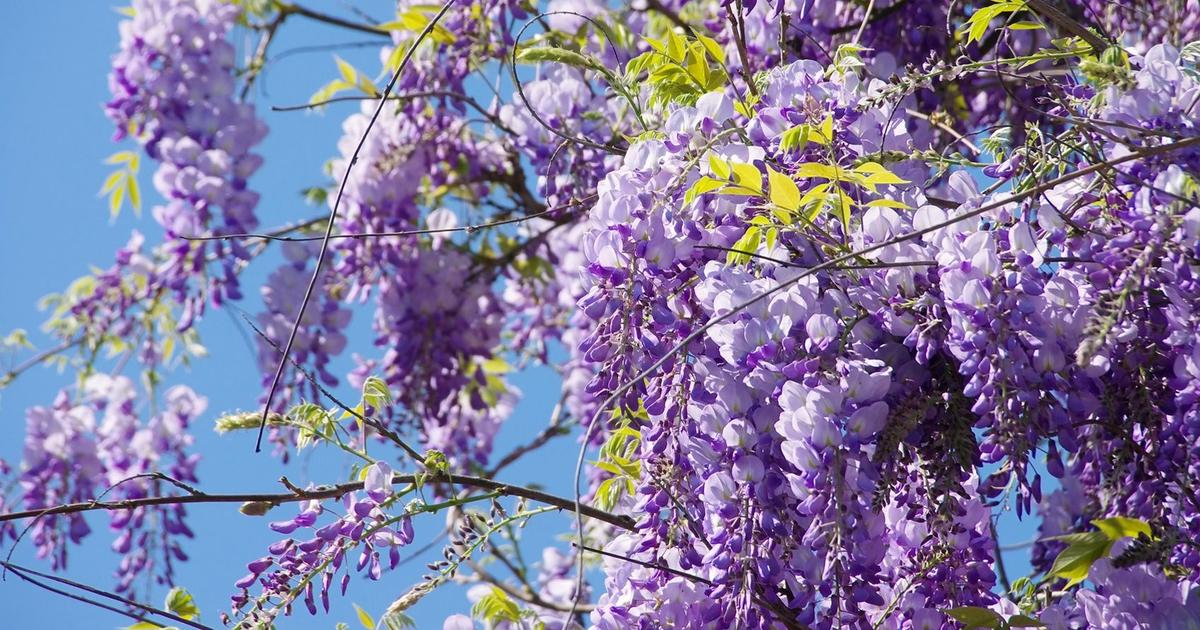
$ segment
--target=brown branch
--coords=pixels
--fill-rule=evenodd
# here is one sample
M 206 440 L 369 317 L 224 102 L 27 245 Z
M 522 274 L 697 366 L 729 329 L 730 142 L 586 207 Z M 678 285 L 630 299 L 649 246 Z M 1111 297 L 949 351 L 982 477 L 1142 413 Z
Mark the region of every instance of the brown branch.
M 212 627 L 181 617 L 170 612 L 153 607 L 89 585 L 58 576 L 41 572 L 19 565 L 0 560 L 0 565 L 12 572 L 23 580 L 51 592 L 120 614 L 141 622 L 156 623 L 145 619 L 140 615 L 95 601 L 48 585 L 31 578 L 25 574 L 33 575 L 56 582 L 136 608 L 161 617 L 201 630 L 214 630 Z
M 516 461 L 527 453 L 537 450 L 556 437 L 569 434 L 569 427 L 561 423 L 565 401 L 560 399 L 552 413 L 551 420 L 541 433 L 526 444 L 516 447 L 488 470 L 486 476 L 493 477 L 501 470 Z
M 559 612 L 568 612 L 571 610 L 567 606 L 544 600 L 538 594 L 527 587 L 517 588 L 505 582 L 482 567 L 478 562 L 468 559 L 467 564 L 475 572 L 478 579 L 498 588 L 513 598 L 538 607 Z M 577 612 L 584 613 L 589 613 L 595 609 L 594 605 L 589 604 L 577 606 Z
M 1111 45 L 1084 25 L 1067 15 L 1045 0 L 1025 0 L 1026 6 L 1034 12 L 1041 15 L 1066 32 L 1082 39 L 1098 54 L 1102 53 Z
M 479 102 L 467 95 L 457 92 L 445 90 L 430 90 L 388 96 L 386 100 L 401 101 L 419 98 L 449 98 L 461 101 L 470 106 L 482 115 L 491 123 L 502 130 L 513 135 L 518 135 L 503 123 L 496 115 L 486 109 Z M 271 111 L 278 112 L 284 112 L 301 111 L 321 107 L 332 103 L 377 100 L 378 96 L 356 95 L 348 95 L 346 96 L 332 97 L 324 100 L 303 104 L 283 106 L 271 106 Z
M 580 203 L 574 202 L 530 214 L 483 224 L 462 226 L 450 228 L 434 228 L 387 232 L 331 234 L 327 239 L 332 240 L 352 238 L 372 238 L 414 236 L 433 234 L 463 232 L 471 233 L 484 229 L 520 223 L 552 213 Z M 239 239 L 257 239 L 286 242 L 305 242 L 326 240 L 324 236 L 294 237 L 279 236 L 279 234 L 305 227 L 305 223 L 282 231 L 267 233 L 245 233 L 205 236 L 179 236 L 181 240 L 196 241 L 205 241 Z
M 19 376 L 26 371 L 59 353 L 83 344 L 87 336 L 82 336 L 73 340 L 63 342 L 56 346 L 40 352 L 1 375 L 0 376 L 0 389 L 2 389 L 10 384 Z
M 316 11 L 300 5 L 276 0 L 276 6 L 281 14 L 295 14 L 323 23 L 359 32 L 385 37 L 390 39 L 391 35 L 388 31 L 372 25 L 359 23 Z
M 179 496 L 158 496 L 110 501 L 88 501 L 66 504 L 45 508 L 0 514 L 0 523 L 43 516 L 99 511 L 128 510 L 146 506 L 215 503 L 255 503 L 260 507 L 269 508 L 282 504 L 314 499 L 332 499 L 363 488 L 363 483 L 359 481 L 284 493 L 259 493 L 191 494 Z M 424 476 L 411 474 L 394 474 L 392 484 L 412 484 L 422 480 L 427 483 L 443 482 L 497 492 L 507 496 L 519 497 L 567 510 L 573 510 L 574 501 L 536 489 L 470 475 L 449 474 Z M 582 514 L 627 530 L 634 529 L 633 518 L 615 514 L 589 506 L 582 506 Z

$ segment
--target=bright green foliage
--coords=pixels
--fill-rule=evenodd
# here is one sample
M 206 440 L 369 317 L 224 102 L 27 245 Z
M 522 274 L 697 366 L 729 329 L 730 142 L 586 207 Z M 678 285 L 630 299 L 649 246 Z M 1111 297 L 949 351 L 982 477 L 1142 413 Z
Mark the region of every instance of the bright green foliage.
M 348 90 L 352 90 L 356 88 L 368 96 L 375 97 L 379 96 L 379 91 L 374 82 L 369 77 L 341 58 L 335 55 L 334 58 L 339 70 L 340 77 L 329 82 L 312 95 L 309 101 L 311 105 L 323 105 L 339 93 Z
M 493 626 L 502 622 L 516 623 L 521 621 L 522 614 L 520 609 L 514 601 L 502 590 L 493 586 L 490 592 L 476 601 L 472 607 L 471 615 Z
M 1066 579 L 1068 588 L 1087 579 L 1092 565 L 1095 561 L 1108 555 L 1114 543 L 1124 537 L 1138 537 L 1141 533 L 1151 537 L 1151 530 L 1148 524 L 1142 520 L 1120 517 L 1092 520 L 1099 531 L 1069 534 L 1049 538 L 1068 543 L 1067 547 L 1057 556 L 1047 577 Z
M 141 198 L 140 189 L 136 178 L 140 163 L 140 156 L 132 151 L 121 151 L 111 155 L 105 160 L 106 164 L 121 166 L 113 172 L 104 180 L 100 195 L 108 195 L 108 204 L 111 217 L 115 219 L 119 213 L 123 203 L 127 198 L 135 213 L 140 214 L 141 206 Z
M 649 106 L 653 108 L 663 108 L 672 103 L 688 105 L 694 104 L 699 97 L 707 93 L 725 89 L 730 79 L 724 63 L 724 52 L 716 41 L 706 36 L 698 34 L 692 40 L 670 30 L 664 39 L 645 38 L 647 43 L 654 49 L 634 57 L 625 65 L 624 82 L 631 85 L 644 73 L 650 88 Z
M 987 608 L 968 606 L 948 609 L 943 612 L 963 624 L 964 628 L 969 629 L 985 628 L 1001 630 L 1007 630 L 1011 628 L 1025 628 L 1046 627 L 1043 623 L 1031 617 L 1021 614 L 1016 614 L 1006 619 L 996 612 Z
M 364 381 L 362 388 L 362 401 L 377 412 L 392 405 L 393 399 L 387 384 L 380 378 L 376 376 L 369 376 Z
M 631 495 L 636 491 L 636 483 L 641 477 L 641 462 L 638 458 L 641 439 L 640 433 L 628 425 L 614 431 L 600 450 L 599 458 L 595 465 L 599 468 L 613 475 L 601 483 L 596 492 L 596 500 L 598 507 L 605 510 L 612 509 L 624 494 Z
M 986 33 L 992 20 L 997 17 L 1026 9 L 1024 1 L 997 0 L 993 4 L 979 8 L 971 15 L 963 29 L 967 34 L 967 43 L 969 44 L 982 39 Z M 1021 29 L 1030 29 L 1029 23 L 1022 23 Z
M 166 596 L 163 608 L 176 616 L 189 621 L 199 620 L 200 612 L 191 594 L 181 587 L 176 586 L 171 589 Z M 177 626 L 165 627 L 161 624 L 142 621 L 123 628 L 120 630 L 180 630 Z

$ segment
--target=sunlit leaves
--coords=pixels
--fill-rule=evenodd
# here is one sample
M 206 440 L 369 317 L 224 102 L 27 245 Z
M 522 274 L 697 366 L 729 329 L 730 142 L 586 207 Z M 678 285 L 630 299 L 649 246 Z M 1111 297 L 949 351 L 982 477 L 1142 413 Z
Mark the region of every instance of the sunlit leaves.
M 188 620 L 192 620 L 199 617 L 200 612 L 191 594 L 186 590 L 181 587 L 176 586 L 171 589 L 166 597 L 165 604 L 166 609 L 176 615 Z
M 521 611 L 515 602 L 503 591 L 493 586 L 489 592 L 475 602 L 471 610 L 471 615 L 493 626 L 503 622 L 515 623 L 521 621 Z
M 827 115 L 820 125 L 801 124 L 791 127 L 780 135 L 780 149 L 784 151 L 803 150 L 810 141 L 827 147 L 832 141 L 833 135 L 833 120 L 831 115 Z
M 1124 537 L 1137 537 L 1142 534 L 1151 536 L 1151 530 L 1148 524 L 1141 520 L 1121 517 L 1092 520 L 1099 531 L 1077 533 L 1051 537 L 1068 545 L 1055 559 L 1048 576 L 1067 580 L 1067 587 L 1072 586 L 1088 578 L 1091 567 L 1095 561 L 1108 555 L 1114 542 Z
M 111 155 L 105 160 L 106 164 L 119 165 L 118 169 L 109 174 L 102 186 L 100 195 L 107 195 L 110 214 L 115 219 L 127 198 L 135 213 L 140 213 L 141 207 L 141 192 L 136 177 L 139 169 L 140 161 L 140 156 L 132 151 L 121 151 Z
M 693 104 L 703 94 L 724 89 L 730 79 L 724 64 L 724 52 L 713 39 L 700 35 L 691 40 L 671 30 L 663 39 L 645 38 L 652 49 L 633 58 L 625 66 L 624 79 L 627 84 L 634 84 L 644 73 L 650 89 L 649 103 L 651 107 L 664 107 L 670 103 Z
M 398 12 L 396 20 L 377 25 L 377 29 L 391 31 L 405 31 L 413 33 L 420 33 L 427 27 L 440 7 L 436 5 L 410 5 L 405 9 Z M 431 30 L 429 36 L 435 43 L 443 45 L 452 44 L 457 40 L 454 32 L 438 22 Z M 404 49 L 403 45 L 398 47 L 400 49 Z
M 639 449 L 641 442 L 641 434 L 636 430 L 627 426 L 615 430 L 600 450 L 599 459 L 595 462 L 595 466 L 613 475 L 602 482 L 596 492 L 597 505 L 602 509 L 612 509 L 624 494 L 632 496 L 636 489 L 636 483 L 641 477 L 641 462 L 639 458 Z
M 368 96 L 375 97 L 379 95 L 379 91 L 374 82 L 366 75 L 341 58 L 335 55 L 334 58 L 339 71 L 339 78 L 333 80 L 323 86 L 309 98 L 309 104 L 318 106 L 326 103 L 340 93 L 344 91 L 357 89 Z
M 770 202 L 789 211 L 794 211 L 799 208 L 801 196 L 798 188 L 792 178 L 777 171 L 773 167 L 768 167 L 768 183 L 770 191 Z
M 181 587 L 176 586 L 169 591 L 165 599 L 163 608 L 178 617 L 189 621 L 198 620 L 200 612 L 191 594 Z M 178 626 L 165 626 L 161 624 L 142 621 L 123 628 L 122 630 L 178 630 Z
M 962 624 L 967 630 L 983 629 L 1007 630 L 1013 628 L 1023 628 L 1046 627 L 1043 623 L 1031 617 L 1021 614 L 1015 614 L 1007 619 L 991 609 L 974 606 L 966 606 L 947 609 L 943 612 Z
M 369 376 L 364 380 L 362 388 L 362 400 L 368 406 L 377 411 L 382 410 L 388 407 L 392 404 L 393 400 L 391 393 L 386 383 L 380 378 L 376 376 Z
M 1025 9 L 1025 2 L 1001 0 L 989 5 L 978 8 L 970 17 L 963 29 L 967 36 L 967 44 L 981 40 L 986 33 L 992 20 L 998 17 Z

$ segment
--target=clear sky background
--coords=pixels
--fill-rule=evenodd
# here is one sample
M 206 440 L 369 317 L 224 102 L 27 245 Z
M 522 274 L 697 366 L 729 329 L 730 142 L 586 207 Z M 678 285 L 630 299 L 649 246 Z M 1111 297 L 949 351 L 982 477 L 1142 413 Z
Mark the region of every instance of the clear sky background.
M 0 336 L 15 328 L 27 329 L 40 349 L 51 342 L 37 331 L 45 316 L 34 305 L 44 294 L 60 291 L 92 266 L 108 267 L 132 229 L 140 229 L 154 242 L 161 231 L 147 211 L 156 201 L 150 178 L 156 165 L 145 160 L 140 179 L 146 198 L 140 219 L 127 209 L 111 222 L 105 200 L 96 195 L 110 167 L 101 162 L 111 153 L 134 145 L 111 142 L 113 127 L 103 114 L 110 57 L 117 47 L 119 16 L 107 1 L 19 2 L 0 24 L 0 211 Z M 218 436 L 207 428 L 221 412 L 253 409 L 260 391 L 259 376 L 244 337 L 226 313 L 211 311 L 198 328 L 211 356 L 174 376 L 166 384 L 185 383 L 209 399 L 208 412 L 194 423 L 201 487 L 208 492 L 280 491 L 276 478 L 285 473 L 296 483 L 326 483 L 343 479 L 350 461 L 336 450 L 308 451 L 285 468 L 267 454 L 253 454 L 253 434 Z M 264 228 L 316 216 L 325 210 L 304 205 L 299 190 L 328 183 L 320 166 L 335 154 L 343 118 L 355 105 L 335 105 L 325 114 L 271 113 L 268 106 L 300 103 L 337 74 L 329 51 L 288 55 L 271 66 L 255 92 L 259 113 L 271 130 L 259 150 L 266 162 L 250 183 L 263 196 L 258 211 Z M 241 516 L 234 505 L 190 506 L 188 519 L 197 536 L 186 549 L 192 560 L 179 565 L 177 582 L 195 594 L 205 622 L 214 626 L 247 562 L 261 556 L 277 537 L 266 522 L 292 516 L 295 510 L 283 505 L 264 519 Z M 37 589 L 10 575 L 0 586 L 0 628 L 50 630 L 113 628 L 129 625 L 126 619 Z M 418 580 L 426 561 L 441 557 L 437 549 L 374 582 L 355 578 L 346 597 L 332 597 L 333 613 L 311 618 L 302 608 L 278 625 L 285 630 L 332 629 L 338 620 L 357 627 L 351 601 L 376 615 Z M 50 404 L 59 389 L 70 385 L 74 375 L 36 367 L 0 393 L 0 457 L 15 465 L 20 460 L 26 407 Z M 560 386 L 548 369 L 536 369 L 515 378 L 524 400 L 501 433 L 495 452 L 502 453 L 538 431 L 546 422 Z M 561 439 L 539 454 L 508 469 L 502 478 L 515 483 L 536 483 L 568 497 L 575 452 L 574 439 Z M 107 588 L 119 556 L 110 550 L 106 516 L 92 517 L 93 534 L 82 547 L 71 548 L 67 577 Z M 362 42 L 362 36 L 295 18 L 286 24 L 271 48 L 275 56 L 301 46 Z M 440 628 L 445 615 L 470 608 L 460 588 L 445 588 L 429 596 L 411 611 L 420 628 Z M 568 527 L 568 517 L 548 515 L 528 528 L 527 558 L 537 558 L 543 545 Z M 256 262 L 244 277 L 245 311 L 258 312 L 257 288 L 279 260 L 274 254 Z M 380 67 L 376 47 L 362 47 L 338 53 L 362 69 L 372 73 Z M 1001 538 L 1008 544 L 1033 537 L 1029 523 L 1017 524 L 1011 513 L 1001 520 Z M 444 519 L 436 515 L 416 521 L 418 544 L 439 533 Z M 1010 578 L 1028 572 L 1025 550 L 1006 553 Z M 13 561 L 45 570 L 26 540 L 16 550 Z M 356 314 L 358 343 L 369 342 L 369 309 Z M 345 15 L 350 3 L 309 1 L 309 7 Z M 0 355 L 0 372 L 29 355 Z M 353 3 L 368 6 L 383 19 L 387 3 Z M 166 590 L 158 587 L 147 601 L 159 605 Z M 349 399 L 355 395 L 344 387 L 339 391 Z M 344 374 L 344 362 L 333 372 Z

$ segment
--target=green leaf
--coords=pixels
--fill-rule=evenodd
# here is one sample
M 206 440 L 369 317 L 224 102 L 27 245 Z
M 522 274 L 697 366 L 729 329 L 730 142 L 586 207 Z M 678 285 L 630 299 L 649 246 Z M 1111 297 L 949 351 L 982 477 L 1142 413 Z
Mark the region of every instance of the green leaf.
M 110 215 L 115 218 L 119 214 L 120 208 L 125 196 L 125 190 L 124 179 L 122 183 L 115 187 L 109 197 L 109 205 Z
M 716 177 L 726 180 L 730 180 L 731 172 L 728 162 L 714 152 L 709 152 L 708 159 L 709 168 Z
M 1152 537 L 1152 532 L 1149 524 L 1141 520 L 1123 517 L 1113 517 L 1102 519 L 1096 519 L 1091 522 L 1112 541 L 1125 537 L 1137 538 L 1141 533 Z
M 372 96 L 376 96 L 379 92 L 373 81 L 366 76 L 340 57 L 335 55 L 334 58 L 338 68 L 344 85 L 349 86 L 348 88 L 357 87 L 366 94 Z
M 801 196 L 799 190 L 794 181 L 788 176 L 768 166 L 768 181 L 770 188 L 770 201 L 775 204 L 790 211 L 796 211 L 799 207 Z
M 141 201 L 140 192 L 137 181 L 132 172 L 127 172 L 126 179 L 126 186 L 128 193 L 130 203 L 136 213 L 140 213 L 141 207 Z
M 888 170 L 882 165 L 877 162 L 870 161 L 862 164 L 855 168 L 855 172 L 866 175 L 866 183 L 873 185 L 878 185 L 882 184 L 895 185 L 906 184 L 910 182 L 901 178 Z
M 400 611 L 394 611 L 385 615 L 379 621 L 379 627 L 389 630 L 406 630 L 417 627 L 415 622 L 412 618 Z
M 362 391 L 362 398 L 365 403 L 377 411 L 383 410 L 392 404 L 393 399 L 387 384 L 380 378 L 375 376 L 371 376 L 364 380 Z
M 100 194 L 104 194 L 114 189 L 118 184 L 122 183 L 121 180 L 124 170 L 119 170 L 111 173 L 104 181 Z
M 497 624 L 504 621 L 516 623 L 520 621 L 521 615 L 520 610 L 516 603 L 511 600 L 506 593 L 493 585 L 491 592 L 479 599 L 472 607 L 471 615 L 491 624 Z
M 751 225 L 739 240 L 730 248 L 738 251 L 729 251 L 726 260 L 726 264 L 745 264 L 752 258 L 751 253 L 756 253 L 761 241 L 761 229 L 759 226 Z
M 322 105 L 331 99 L 338 93 L 353 88 L 354 84 L 348 83 L 341 79 L 336 79 L 321 87 L 309 98 L 309 105 Z
M 699 42 L 704 48 L 708 55 L 720 64 L 724 64 L 725 60 L 725 56 L 723 48 L 713 38 L 697 33 L 696 37 Z
M 1050 571 L 1049 576 L 1068 580 L 1067 588 L 1086 579 L 1094 562 L 1107 554 L 1113 542 L 1102 532 L 1090 532 L 1085 535 L 1077 538 L 1065 549 L 1056 558 Z
M 910 210 L 911 206 L 899 201 L 883 198 L 879 199 L 873 200 L 865 204 L 868 207 L 882 207 L 898 209 Z
M 1008 627 L 1018 628 L 1045 627 L 1047 625 L 1034 618 L 1021 614 L 1017 614 L 1010 617 L 1007 621 Z
M 596 64 L 591 59 L 577 52 L 561 48 L 545 46 L 522 48 L 517 55 L 517 61 L 527 63 L 555 62 L 584 69 L 596 70 Z
M 302 190 L 301 193 L 307 203 L 314 205 L 322 205 L 327 202 L 328 194 L 327 188 L 313 186 Z
M 372 616 L 357 604 L 355 602 L 353 605 L 360 623 L 366 630 L 375 630 L 376 626 L 375 622 Z
M 418 6 L 397 14 L 397 20 L 377 25 L 377 28 L 390 31 L 407 31 L 415 33 L 422 32 L 433 18 Z M 429 36 L 438 44 L 450 44 L 456 42 L 456 35 L 450 30 L 439 23 L 435 25 Z M 404 46 L 397 46 L 397 49 L 404 49 Z
M 1005 620 L 997 613 L 987 608 L 968 606 L 949 609 L 942 611 L 964 625 L 967 629 L 980 628 L 1001 628 Z
M 816 140 L 819 144 L 828 145 L 833 140 L 833 120 L 831 114 L 826 114 L 826 116 L 819 128 L 817 129 L 818 135 Z
M 191 620 L 199 617 L 200 612 L 191 594 L 181 587 L 178 586 L 171 589 L 166 597 L 165 606 L 167 610 L 184 619 Z
M 687 191 L 684 198 L 685 203 L 690 203 L 696 199 L 700 195 L 717 190 L 725 186 L 727 182 L 720 180 L 705 176 L 697 180 Z
M 739 186 L 758 194 L 762 194 L 762 173 L 752 164 L 736 162 L 731 164 L 732 172 L 732 181 Z
M 129 163 L 132 168 L 137 169 L 138 155 L 132 151 L 121 151 L 113 154 L 104 160 L 104 163 L 112 165 Z

